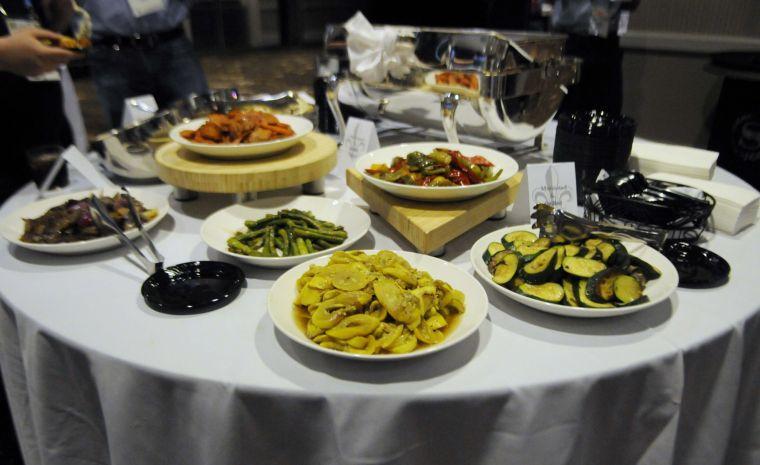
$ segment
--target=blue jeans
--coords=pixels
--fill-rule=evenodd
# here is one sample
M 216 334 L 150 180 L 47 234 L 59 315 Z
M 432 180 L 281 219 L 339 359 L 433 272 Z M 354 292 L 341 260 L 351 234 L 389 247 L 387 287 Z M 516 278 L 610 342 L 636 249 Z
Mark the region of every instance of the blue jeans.
M 88 56 L 88 62 L 98 95 L 112 127 L 120 126 L 125 98 L 151 93 L 161 108 L 192 93 L 202 94 L 208 91 L 205 76 L 188 38 L 182 37 L 159 44 L 152 48 L 142 48 L 122 47 L 119 51 L 107 46 L 95 46 Z

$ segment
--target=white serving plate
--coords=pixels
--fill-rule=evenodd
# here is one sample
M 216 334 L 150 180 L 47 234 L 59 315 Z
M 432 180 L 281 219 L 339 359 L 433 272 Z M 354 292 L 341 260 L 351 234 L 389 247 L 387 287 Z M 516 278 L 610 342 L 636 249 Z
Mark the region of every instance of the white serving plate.
M 587 318 L 609 317 L 618 316 L 640 311 L 654 306 L 667 299 L 676 289 L 678 285 L 678 277 L 677 270 L 667 258 L 656 250 L 640 242 L 626 241 L 621 241 L 631 255 L 635 255 L 659 269 L 663 273 L 659 279 L 648 281 L 643 294 L 650 298 L 648 302 L 636 305 L 605 309 L 574 307 L 546 302 L 531 298 L 510 290 L 493 282 L 486 264 L 481 257 L 490 242 L 499 242 L 504 235 L 511 232 L 521 230 L 534 231 L 538 236 L 538 230 L 526 224 L 507 228 L 492 232 L 480 238 L 473 246 L 470 253 L 471 262 L 477 274 L 494 289 L 512 299 L 533 308 L 546 312 L 565 316 Z
M 41 252 L 66 255 L 85 254 L 116 247 L 122 244 L 118 238 L 113 235 L 82 241 L 56 244 L 39 244 L 23 242 L 19 239 L 24 230 L 23 218 L 35 218 L 42 215 L 51 208 L 62 204 L 66 201 L 72 199 L 83 199 L 95 194 L 112 196 L 120 191 L 119 187 L 69 193 L 36 201 L 14 212 L 0 221 L 0 233 L 8 241 L 20 247 Z M 141 201 L 147 209 L 158 209 L 158 213 L 155 218 L 143 225 L 147 229 L 156 226 L 169 211 L 169 205 L 166 197 L 137 189 L 131 189 L 130 192 L 135 199 Z M 126 231 L 126 235 L 131 238 L 139 237 L 139 231 L 134 228 Z
M 189 122 L 175 126 L 169 133 L 171 140 L 179 144 L 184 148 L 190 151 L 214 158 L 227 159 L 247 159 L 265 157 L 282 151 L 294 145 L 313 130 L 313 125 L 311 121 L 303 117 L 277 114 L 277 118 L 280 122 L 290 125 L 295 133 L 293 136 L 266 142 L 261 142 L 241 144 L 208 144 L 192 142 L 181 136 L 181 132 L 185 130 L 196 130 L 206 122 L 206 118 L 195 119 Z
M 309 196 L 299 196 L 295 197 L 280 197 L 264 199 L 229 206 L 214 213 L 205 220 L 201 228 L 201 237 L 208 246 L 222 253 L 249 264 L 269 268 L 288 268 L 317 257 L 348 248 L 366 234 L 369 229 L 371 221 L 369 215 L 357 206 L 328 198 Z M 283 209 L 296 209 L 310 211 L 319 219 L 343 226 L 348 234 L 346 241 L 332 248 L 310 254 L 291 257 L 254 257 L 230 252 L 227 247 L 227 239 L 237 232 L 245 229 L 244 221 L 261 219 L 267 214 L 274 214 Z
M 284 273 L 271 287 L 268 296 L 268 313 L 277 329 L 295 342 L 313 350 L 344 358 L 365 361 L 383 361 L 415 358 L 438 352 L 461 342 L 476 331 L 487 315 L 488 301 L 485 291 L 474 277 L 448 262 L 426 255 L 408 252 L 393 251 L 409 262 L 412 267 L 428 272 L 435 279 L 443 280 L 465 294 L 465 312 L 461 317 L 457 326 L 442 343 L 404 354 L 388 354 L 376 355 L 354 354 L 324 348 L 308 339 L 298 326 L 293 313 L 293 303 L 297 295 L 296 282 L 308 269 L 312 265 L 325 265 L 329 260 L 329 256 L 320 257 L 301 264 Z M 380 250 L 366 250 L 366 254 L 375 254 Z
M 511 157 L 501 152 L 491 149 L 472 145 L 443 142 L 425 142 L 421 143 L 407 143 L 384 147 L 368 153 L 358 159 L 355 167 L 369 182 L 393 195 L 408 199 L 435 202 L 466 200 L 486 193 L 501 186 L 519 171 L 517 162 Z M 438 187 L 429 187 L 404 185 L 381 180 L 365 174 L 365 169 L 369 168 L 374 164 L 386 164 L 391 165 L 393 158 L 397 156 L 405 157 L 409 153 L 415 151 L 429 153 L 436 148 L 443 148 L 457 150 L 466 156 L 482 155 L 493 164 L 495 172 L 502 168 L 503 172 L 497 180 L 481 184 L 466 186 Z

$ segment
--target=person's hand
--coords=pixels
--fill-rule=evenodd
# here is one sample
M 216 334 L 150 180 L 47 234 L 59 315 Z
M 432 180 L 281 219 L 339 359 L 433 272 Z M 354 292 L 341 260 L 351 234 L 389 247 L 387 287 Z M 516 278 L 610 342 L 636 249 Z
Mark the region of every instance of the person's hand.
M 57 41 L 61 36 L 51 31 L 31 27 L 19 30 L 11 35 L 0 38 L 0 69 L 24 76 L 34 76 L 55 70 L 59 66 L 81 56 L 81 55 L 59 47 L 45 45 L 40 41 L 45 40 Z

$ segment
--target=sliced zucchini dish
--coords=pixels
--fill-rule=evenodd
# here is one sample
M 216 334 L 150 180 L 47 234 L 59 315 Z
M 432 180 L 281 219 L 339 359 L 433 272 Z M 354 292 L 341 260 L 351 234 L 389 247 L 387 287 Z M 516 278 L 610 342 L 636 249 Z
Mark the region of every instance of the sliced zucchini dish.
M 543 301 L 577 307 L 608 308 L 644 303 L 649 299 L 643 294 L 647 282 L 659 278 L 662 274 L 657 268 L 638 257 L 630 255 L 624 245 L 616 240 L 596 237 L 578 241 L 570 241 L 560 235 L 553 238 L 539 237 L 531 231 L 514 231 L 503 236 L 500 242 L 491 242 L 482 255 L 494 282 L 520 294 Z

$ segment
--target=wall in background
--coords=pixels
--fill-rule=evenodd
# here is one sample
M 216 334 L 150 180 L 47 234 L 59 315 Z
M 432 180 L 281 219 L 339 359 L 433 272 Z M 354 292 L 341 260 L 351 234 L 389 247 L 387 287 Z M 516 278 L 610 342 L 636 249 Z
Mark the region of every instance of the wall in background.
M 630 31 L 620 40 L 625 52 L 623 61 L 624 83 L 624 111 L 639 122 L 638 135 L 653 139 L 706 147 L 712 124 L 712 116 L 720 91 L 722 77 L 706 69 L 710 61 L 710 53 L 734 50 L 760 50 L 760 2 L 756 0 L 670 0 L 666 1 L 642 0 L 639 8 L 632 14 Z

